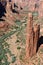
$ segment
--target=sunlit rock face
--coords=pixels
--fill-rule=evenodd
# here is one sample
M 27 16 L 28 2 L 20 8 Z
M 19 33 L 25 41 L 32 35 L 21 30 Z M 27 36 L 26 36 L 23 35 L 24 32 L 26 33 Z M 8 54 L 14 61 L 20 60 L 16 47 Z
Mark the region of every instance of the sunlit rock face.
M 26 6 L 28 6 L 30 11 L 34 11 L 34 7 L 36 3 L 38 3 L 39 0 L 19 0 L 19 3 L 18 0 L 12 0 L 13 4 L 14 2 L 19 4 L 17 5 L 20 6 L 23 8 Z
M 43 17 L 43 1 L 40 1 L 39 3 L 39 7 L 38 11 L 39 13 L 39 17 Z

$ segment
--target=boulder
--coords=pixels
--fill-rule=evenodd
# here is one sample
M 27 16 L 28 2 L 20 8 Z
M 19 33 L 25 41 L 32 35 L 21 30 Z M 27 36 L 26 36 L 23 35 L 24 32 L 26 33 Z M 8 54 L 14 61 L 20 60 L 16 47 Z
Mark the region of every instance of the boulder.
M 5 31 L 8 29 L 9 24 L 6 22 L 0 22 L 0 30 Z

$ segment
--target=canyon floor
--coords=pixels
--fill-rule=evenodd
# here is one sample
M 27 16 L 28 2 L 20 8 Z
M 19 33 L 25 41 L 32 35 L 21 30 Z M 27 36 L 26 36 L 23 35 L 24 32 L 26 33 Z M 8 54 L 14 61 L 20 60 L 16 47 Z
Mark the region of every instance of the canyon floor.
M 43 42 L 42 42 L 42 45 L 39 48 L 38 52 L 33 57 L 28 60 L 24 59 L 25 52 L 24 52 L 25 51 L 25 44 L 23 44 L 21 42 L 19 43 L 19 41 L 17 41 L 17 43 L 16 43 L 16 40 L 18 40 L 16 35 L 17 33 L 13 33 L 9 38 L 5 39 L 5 41 L 9 44 L 10 44 L 10 48 L 9 48 L 13 54 L 15 54 L 15 56 L 17 57 L 16 60 L 14 63 L 11 63 L 10 65 L 43 65 Z M 10 19 L 6 19 L 3 17 L 4 19 L 7 20 L 7 22 L 9 22 L 10 24 L 14 24 L 13 26 L 12 25 L 8 27 L 10 27 L 9 30 L 7 32 L 4 32 L 6 34 L 6 33 L 9 33 L 10 31 L 15 31 L 14 25 L 15 25 L 15 19 L 17 19 L 17 20 L 20 19 L 21 21 L 25 21 L 25 19 L 28 20 L 26 18 L 27 17 L 27 14 L 20 14 L 20 15 L 17 15 L 15 14 L 15 18 L 13 22 L 10 17 Z M 34 24 L 38 23 L 37 24 L 40 24 L 40 36 L 43 36 L 43 19 L 37 20 L 36 21 L 34 20 Z M 19 26 L 21 23 L 19 24 L 19 22 L 17 23 Z M 9 60 L 11 60 L 9 56 Z M 43 37 L 42 37 L 42 40 L 43 40 Z M 26 24 L 26 22 L 24 24 Z M 4 36 L 2 35 L 2 36 Z M 20 17 L 20 18 L 19 18 Z M 6 22 L 6 21 L 5 22 Z M 11 28 L 12 28 L 12 29 Z M 19 30 L 19 29 L 18 29 Z M 17 31 L 18 32 L 18 31 Z M 1 33 L 2 34 L 2 33 Z M 20 34 L 20 33 L 19 34 Z M 24 34 L 24 33 L 23 33 Z

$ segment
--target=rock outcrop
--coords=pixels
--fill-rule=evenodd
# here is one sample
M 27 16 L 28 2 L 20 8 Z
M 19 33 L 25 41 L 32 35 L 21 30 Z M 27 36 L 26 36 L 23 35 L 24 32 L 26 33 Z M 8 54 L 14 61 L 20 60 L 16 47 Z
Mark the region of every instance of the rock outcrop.
M 6 22 L 0 22 L 0 31 L 7 31 L 8 29 L 9 24 Z
M 27 32 L 26 37 L 26 57 L 27 59 L 31 57 L 36 54 L 37 47 L 37 43 L 40 36 L 40 25 L 38 25 L 36 24 L 33 28 L 33 17 L 31 13 L 29 13 L 28 16 L 27 26 L 26 31 Z

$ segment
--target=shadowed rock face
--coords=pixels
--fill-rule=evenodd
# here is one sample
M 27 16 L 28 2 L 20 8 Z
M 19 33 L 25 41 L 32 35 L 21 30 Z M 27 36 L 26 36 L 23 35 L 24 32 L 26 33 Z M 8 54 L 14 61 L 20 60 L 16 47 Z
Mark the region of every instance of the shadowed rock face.
M 8 1 L 11 2 L 11 0 Z
M 37 46 L 37 52 L 39 48 L 43 43 L 43 36 L 41 36 L 38 41 Z
M 5 8 L 4 7 L 0 1 L 0 17 L 1 19 L 2 15 L 3 17 L 6 12 Z
M 6 0 L 2 1 L 4 0 L 0 1 L 0 18 L 5 15 L 6 12 L 7 14 L 7 9 L 9 12 L 9 8 L 12 13 L 16 13 L 19 14 L 19 12 L 14 9 L 15 7 L 18 8 L 18 7 L 15 3 L 10 0 L 8 1 Z

